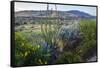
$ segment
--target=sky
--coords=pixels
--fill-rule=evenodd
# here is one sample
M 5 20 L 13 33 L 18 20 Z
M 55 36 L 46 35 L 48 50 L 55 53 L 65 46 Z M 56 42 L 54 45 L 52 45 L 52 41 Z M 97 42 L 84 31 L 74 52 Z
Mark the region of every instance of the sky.
M 32 3 L 20 2 L 15 2 L 15 13 L 17 11 L 30 10 L 46 10 L 47 8 L 47 4 L 36 3 Z M 77 6 L 73 5 L 75 6 L 71 5 L 56 5 L 57 6 L 57 10 L 62 11 L 76 10 L 82 11 L 90 14 L 94 16 L 96 16 L 96 7 L 84 6 Z M 55 5 L 54 4 L 49 4 L 49 10 L 52 10 L 50 9 L 55 10 Z

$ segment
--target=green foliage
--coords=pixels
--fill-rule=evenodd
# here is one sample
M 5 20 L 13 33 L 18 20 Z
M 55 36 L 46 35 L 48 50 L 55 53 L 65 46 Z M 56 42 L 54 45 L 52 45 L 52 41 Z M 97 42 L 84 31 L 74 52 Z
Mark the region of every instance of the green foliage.
M 64 52 L 61 54 L 60 55 L 56 61 L 55 63 L 59 64 L 64 63 L 62 64 L 68 63 L 66 64 L 73 63 L 81 62 L 81 60 L 80 56 L 72 52 Z
M 22 36 L 20 32 L 15 32 L 15 42 L 16 40 L 15 45 L 15 55 L 16 65 L 22 65 L 24 61 L 26 56 L 30 51 L 32 46 L 31 47 L 31 43 L 30 45 L 27 40 Z
M 15 32 L 15 42 L 16 40 L 15 45 L 15 62 L 16 60 L 15 64 L 19 66 L 22 65 L 34 65 L 47 64 L 50 60 L 50 55 L 51 57 L 50 53 L 50 49 L 49 48 L 46 52 L 43 48 L 43 47 L 38 44 L 36 45 L 35 43 L 35 45 L 30 43 L 28 40 L 29 39 L 26 39 L 25 35 L 24 35 L 20 32 Z
M 80 25 L 79 23 L 80 27 L 80 33 L 82 37 L 82 40 L 80 44 L 77 48 L 76 51 L 77 49 L 78 54 L 80 54 L 80 56 L 81 56 L 88 55 L 85 53 L 89 52 L 90 49 L 96 48 L 96 22 L 93 20 L 88 20 L 84 19 L 86 20 L 81 20 Z M 87 56 L 87 57 L 88 57 L 89 56 Z

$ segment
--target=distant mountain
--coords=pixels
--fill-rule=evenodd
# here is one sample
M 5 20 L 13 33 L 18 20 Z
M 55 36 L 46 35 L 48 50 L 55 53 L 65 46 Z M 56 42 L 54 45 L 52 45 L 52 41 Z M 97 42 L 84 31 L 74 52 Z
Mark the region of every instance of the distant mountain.
M 22 22 L 20 23 L 30 22 L 30 23 L 34 21 L 37 21 L 42 18 L 42 20 L 45 19 L 43 20 L 48 19 L 50 18 L 50 16 L 52 20 L 57 18 L 58 20 L 58 17 L 57 12 L 59 15 L 60 20 L 66 19 L 67 20 L 75 20 L 81 18 L 87 18 L 85 19 L 89 18 L 87 19 L 93 19 L 97 17 L 91 15 L 87 13 L 76 10 L 64 11 L 56 11 L 58 12 L 54 11 L 50 11 L 52 10 L 47 11 L 43 10 L 41 11 L 37 10 L 33 11 L 35 10 L 23 10 L 25 11 L 21 11 L 15 12 L 15 16 L 16 20 L 15 18 L 15 23 L 19 23 Z M 49 18 L 48 18 L 48 17 L 49 17 Z
M 15 12 L 15 16 L 18 17 L 16 16 L 29 17 L 38 17 L 43 16 L 41 17 L 45 16 L 49 16 L 53 15 L 55 18 L 54 14 L 55 16 L 54 12 L 56 11 L 49 11 L 51 10 L 47 11 L 43 10 L 42 11 L 34 10 L 36 11 L 32 10 L 23 10 L 25 11 L 21 11 Z M 67 11 L 58 11 L 60 17 L 77 17 L 77 15 L 71 13 L 67 13 Z
M 76 10 L 71 10 L 66 12 L 74 14 L 81 18 L 95 18 L 95 16 L 93 16 L 85 12 Z
M 50 12 L 52 11 L 48 11 L 48 12 L 44 10 L 43 11 L 35 10 L 36 11 L 32 10 L 23 10 L 25 11 L 21 11 L 15 12 L 15 16 L 29 17 L 35 17 L 46 16 L 48 13 L 48 17 L 49 16 L 53 14 L 51 13 L 55 11 Z M 58 11 L 60 17 L 73 17 L 86 18 L 95 18 L 95 16 L 93 16 L 85 12 L 84 12 L 77 10 L 71 10 L 69 11 Z

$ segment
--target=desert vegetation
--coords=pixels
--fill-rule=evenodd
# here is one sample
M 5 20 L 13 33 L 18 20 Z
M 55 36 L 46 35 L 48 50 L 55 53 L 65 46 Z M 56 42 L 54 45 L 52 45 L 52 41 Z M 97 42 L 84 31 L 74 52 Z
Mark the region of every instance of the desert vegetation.
M 88 58 L 89 60 L 95 54 L 96 56 L 96 48 L 97 50 L 96 43 L 96 21 L 94 20 L 82 19 L 84 20 L 80 20 L 79 23 L 75 24 L 68 25 L 62 24 L 60 24 L 56 21 L 51 21 L 43 20 L 39 22 L 41 23 L 35 24 L 33 23 L 29 24 L 25 24 L 18 26 L 16 26 L 15 39 L 15 55 L 16 65 L 20 66 L 21 65 L 38 65 L 51 64 L 72 63 L 84 62 L 88 62 Z

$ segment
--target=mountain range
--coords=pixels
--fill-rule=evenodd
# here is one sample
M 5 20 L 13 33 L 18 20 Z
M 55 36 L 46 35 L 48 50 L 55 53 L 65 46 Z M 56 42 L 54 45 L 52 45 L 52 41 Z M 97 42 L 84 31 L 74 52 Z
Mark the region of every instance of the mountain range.
M 54 12 L 56 11 L 52 11 L 49 10 L 48 12 L 44 10 L 41 11 L 37 10 L 23 10 L 25 11 L 21 11 L 15 12 L 15 17 L 21 16 L 22 17 L 38 17 L 42 16 L 40 17 L 48 15 L 49 16 Z M 95 18 L 96 16 L 91 15 L 85 12 L 77 10 L 70 10 L 68 11 L 57 11 L 58 12 L 60 17 L 73 17 L 86 18 Z

